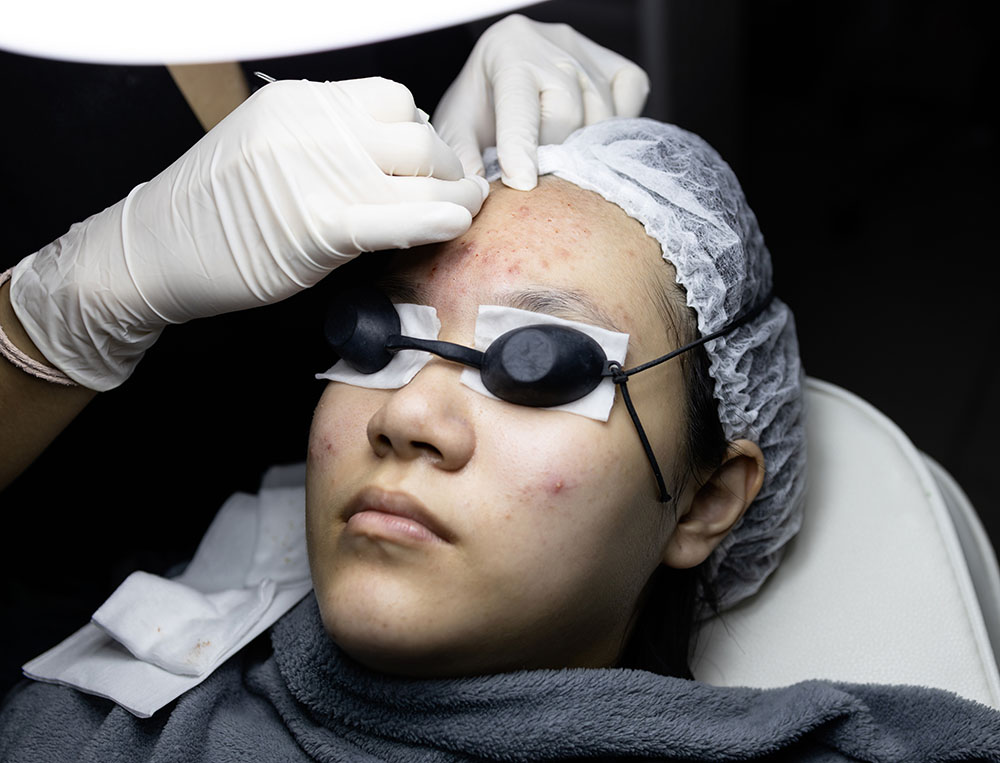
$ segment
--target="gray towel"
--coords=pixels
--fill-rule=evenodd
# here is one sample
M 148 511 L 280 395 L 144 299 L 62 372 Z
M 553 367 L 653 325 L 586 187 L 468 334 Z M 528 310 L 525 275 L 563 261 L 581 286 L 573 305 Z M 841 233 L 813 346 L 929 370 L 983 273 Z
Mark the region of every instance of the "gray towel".
M 780 689 L 724 688 L 627 669 L 533 671 L 449 680 L 416 680 L 388 677 L 365 669 L 340 652 L 323 631 L 312 594 L 273 627 L 273 654 L 261 638 L 206 681 L 152 718 L 143 721 L 104 701 L 62 687 L 25 683 L 8 698 L 0 718 L 0 761 L 306 761 L 523 761 L 630 758 L 678 761 L 1000 761 L 1000 713 L 946 692 L 915 687 L 841 684 L 815 680 Z

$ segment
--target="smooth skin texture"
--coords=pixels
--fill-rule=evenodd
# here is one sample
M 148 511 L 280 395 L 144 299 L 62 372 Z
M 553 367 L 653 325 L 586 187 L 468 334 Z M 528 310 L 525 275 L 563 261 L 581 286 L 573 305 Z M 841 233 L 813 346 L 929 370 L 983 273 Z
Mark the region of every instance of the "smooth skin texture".
M 20 370 L 0 355 L 0 492 L 4 489 L 34 461 L 66 426 L 81 412 L 98 393 L 80 386 L 62 386 L 45 381 Z M 14 346 L 36 361 L 51 366 L 51 363 L 31 341 L 13 310 L 9 296 L 10 281 L 0 287 L 0 325 Z
M 684 568 L 701 562 L 734 525 L 758 491 L 763 477 L 763 458 L 755 444 L 740 440 L 716 473 L 687 481 L 675 507 L 659 503 L 653 474 L 619 394 L 607 424 L 569 413 L 528 408 L 484 397 L 459 383 L 462 367 L 435 357 L 403 389 L 371 390 L 330 382 L 315 411 L 309 446 L 307 484 L 307 533 L 312 574 L 325 627 L 338 644 L 355 658 L 375 669 L 412 676 L 472 675 L 528 668 L 610 666 L 616 663 L 650 575 L 661 562 Z M 450 242 L 395 256 L 393 300 L 433 304 L 442 323 L 440 339 L 472 346 L 478 305 L 503 304 L 544 310 L 631 334 L 627 367 L 661 355 L 682 343 L 650 298 L 650 287 L 675 289 L 672 269 L 638 223 L 598 195 L 547 176 L 528 194 L 496 185 L 468 234 Z M 672 361 L 633 377 L 629 388 L 668 482 L 681 462 L 685 431 L 682 365 Z M 352 508 L 423 507 L 439 537 L 430 537 L 408 522 L 369 512 L 346 521 Z M 538 292 L 563 292 L 562 306 L 539 301 Z

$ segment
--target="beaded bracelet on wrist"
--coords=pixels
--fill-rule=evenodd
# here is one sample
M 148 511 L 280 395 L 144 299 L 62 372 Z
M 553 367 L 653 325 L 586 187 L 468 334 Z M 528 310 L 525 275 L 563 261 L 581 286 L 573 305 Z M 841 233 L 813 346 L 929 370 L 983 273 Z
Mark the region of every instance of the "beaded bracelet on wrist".
M 76 382 L 60 371 L 37 361 L 29 357 L 12 343 L 0 324 L 0 354 L 15 366 L 19 368 L 26 373 L 49 382 L 65 386 L 79 386 Z M 0 273 L 0 288 L 11 277 L 12 268 Z

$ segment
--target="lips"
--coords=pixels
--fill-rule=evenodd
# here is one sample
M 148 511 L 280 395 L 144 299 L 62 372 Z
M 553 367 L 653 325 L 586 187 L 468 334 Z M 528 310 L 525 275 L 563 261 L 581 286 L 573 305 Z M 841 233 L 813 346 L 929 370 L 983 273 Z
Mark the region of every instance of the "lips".
M 344 518 L 350 528 L 416 540 L 433 540 L 451 543 L 454 537 L 449 529 L 428 511 L 424 505 L 408 494 L 375 487 L 363 488 L 349 503 Z

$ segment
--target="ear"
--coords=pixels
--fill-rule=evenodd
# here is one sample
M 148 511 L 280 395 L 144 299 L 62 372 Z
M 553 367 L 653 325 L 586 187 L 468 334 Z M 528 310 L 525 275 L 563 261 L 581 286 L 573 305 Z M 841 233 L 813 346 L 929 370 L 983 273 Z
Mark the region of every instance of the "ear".
M 667 566 L 677 568 L 691 568 L 704 561 L 730 531 L 756 497 L 762 485 L 765 473 L 763 453 L 757 444 L 747 440 L 738 440 L 730 443 L 723 461 L 696 492 L 687 510 L 680 518 L 664 550 L 662 560 Z

